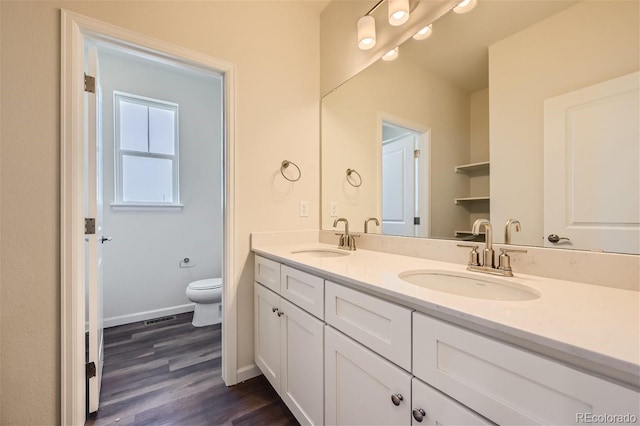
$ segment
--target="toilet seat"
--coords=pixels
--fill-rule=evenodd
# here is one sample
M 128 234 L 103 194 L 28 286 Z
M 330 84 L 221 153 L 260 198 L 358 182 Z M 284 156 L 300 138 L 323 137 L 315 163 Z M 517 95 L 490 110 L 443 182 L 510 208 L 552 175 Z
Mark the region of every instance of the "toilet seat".
M 192 282 L 188 285 L 188 289 L 197 290 L 209 290 L 218 288 L 222 287 L 222 278 L 210 278 L 208 279 L 204 279 Z

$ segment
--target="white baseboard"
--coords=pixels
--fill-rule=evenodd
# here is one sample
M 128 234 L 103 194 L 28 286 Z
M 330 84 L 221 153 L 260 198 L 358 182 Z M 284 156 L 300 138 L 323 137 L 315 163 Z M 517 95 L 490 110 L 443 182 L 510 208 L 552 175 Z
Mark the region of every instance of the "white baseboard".
M 237 370 L 237 384 L 242 382 L 258 376 L 262 374 L 262 373 L 259 369 L 256 364 L 250 364 L 252 365 L 245 366 Z
M 104 319 L 104 326 L 105 328 L 142 321 L 170 315 L 174 315 L 194 311 L 194 303 L 176 306 L 159 309 L 140 312 L 119 316 L 107 318 Z

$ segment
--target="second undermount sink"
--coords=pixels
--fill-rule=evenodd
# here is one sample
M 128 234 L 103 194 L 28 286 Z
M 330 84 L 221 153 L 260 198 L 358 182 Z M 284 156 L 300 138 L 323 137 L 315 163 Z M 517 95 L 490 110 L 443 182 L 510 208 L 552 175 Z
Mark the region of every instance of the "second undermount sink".
M 292 254 L 302 254 L 307 255 L 313 257 L 321 257 L 325 258 L 330 257 L 340 257 L 349 255 L 351 253 L 344 251 L 335 249 L 323 248 L 311 248 L 307 249 L 303 249 L 291 251 Z
M 540 293 L 535 289 L 502 278 L 486 277 L 473 273 L 431 270 L 417 270 L 400 273 L 398 277 L 407 282 L 418 286 L 438 291 L 472 298 L 505 301 L 523 301 L 536 299 L 540 297 Z

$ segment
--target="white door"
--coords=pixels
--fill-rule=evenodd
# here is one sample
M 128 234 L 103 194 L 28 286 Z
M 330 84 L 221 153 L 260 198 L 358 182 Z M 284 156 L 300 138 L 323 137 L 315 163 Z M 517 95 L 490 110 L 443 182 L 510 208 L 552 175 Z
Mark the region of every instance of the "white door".
M 271 384 L 276 391 L 280 391 L 280 362 L 281 357 L 280 336 L 280 296 L 254 281 L 254 356 L 256 364 Z
M 383 234 L 391 235 L 414 236 L 415 230 L 414 220 L 415 210 L 415 160 L 414 156 L 415 146 L 415 138 L 413 133 L 409 133 L 391 142 L 383 144 L 382 149 L 382 230 Z
M 640 72 L 631 74 L 549 99 L 545 101 L 544 160 L 544 245 L 549 246 L 629 253 L 640 253 L 640 103 L 639 90 Z M 552 234 L 562 238 L 554 243 L 555 237 L 548 238 Z
M 406 425 L 410 422 L 411 410 L 411 375 L 388 361 L 330 327 L 326 325 L 325 330 L 325 422 L 329 425 Z
M 98 71 L 98 57 L 96 48 L 88 48 L 87 75 L 95 78 L 95 93 L 85 91 L 85 109 L 87 125 L 87 132 L 85 136 L 86 168 L 86 194 L 85 217 L 95 219 L 95 232 L 86 236 L 86 265 L 87 277 L 86 294 L 88 323 L 88 363 L 93 363 L 96 375 L 88 380 L 89 413 L 93 413 L 98 410 L 100 394 L 103 360 L 103 297 L 102 274 L 102 246 L 105 241 L 102 226 L 102 127 L 101 96 Z
M 432 426 L 439 425 L 490 425 L 494 424 L 475 412 L 451 398 L 419 380 L 414 378 L 412 382 L 412 419 L 411 421 L 413 426 L 426 425 Z
M 324 425 L 323 391 L 324 369 L 323 344 L 324 340 L 324 326 L 321 321 L 285 300 L 281 299 L 281 355 L 281 379 L 280 396 L 301 424 L 318 425 Z

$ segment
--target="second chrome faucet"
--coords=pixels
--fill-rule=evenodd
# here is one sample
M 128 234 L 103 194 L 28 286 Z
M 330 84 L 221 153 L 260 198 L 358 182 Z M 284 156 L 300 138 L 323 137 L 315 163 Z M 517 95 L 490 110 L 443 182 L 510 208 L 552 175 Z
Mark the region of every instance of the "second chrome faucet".
M 349 224 L 347 218 L 336 218 L 332 226 L 336 228 L 339 222 L 344 222 L 345 226 L 343 234 L 336 234 L 340 236 L 338 247 L 339 249 L 350 250 L 352 251 L 356 250 L 356 246 L 354 237 L 349 233 Z

